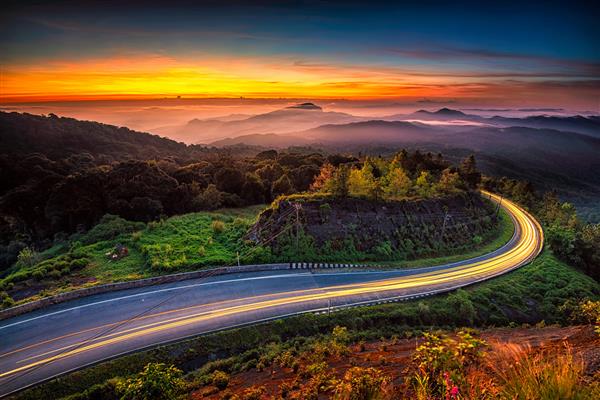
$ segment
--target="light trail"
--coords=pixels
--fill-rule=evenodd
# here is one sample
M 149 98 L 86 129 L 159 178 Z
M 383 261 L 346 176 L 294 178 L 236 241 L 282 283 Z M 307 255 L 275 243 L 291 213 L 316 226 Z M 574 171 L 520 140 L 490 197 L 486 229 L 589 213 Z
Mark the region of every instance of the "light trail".
M 543 245 L 543 232 L 539 223 L 527 212 L 515 204 L 488 192 L 481 192 L 498 203 L 509 213 L 515 225 L 515 236 L 517 240 L 506 251 L 486 259 L 438 270 L 362 283 L 343 284 L 329 287 L 305 289 L 240 298 L 187 307 L 146 315 L 136 320 L 165 317 L 167 318 L 118 331 L 90 340 L 77 340 L 73 343 L 26 357 L 15 362 L 15 364 L 26 364 L 0 373 L 0 379 L 40 366 L 102 348 L 168 331 L 200 324 L 205 321 L 216 320 L 263 310 L 272 310 L 273 316 L 290 314 L 283 309 L 278 314 L 277 309 L 293 305 L 312 304 L 333 299 L 344 299 L 349 301 L 344 306 L 351 306 L 353 298 L 366 295 L 381 295 L 380 301 L 398 296 L 399 292 L 417 295 L 435 289 L 448 290 L 467 285 L 514 269 L 530 261 L 538 255 Z M 116 322 L 74 332 L 17 349 L 0 355 L 0 359 L 7 356 L 61 339 L 119 324 Z M 170 314 L 191 311 L 193 313 L 169 318 Z

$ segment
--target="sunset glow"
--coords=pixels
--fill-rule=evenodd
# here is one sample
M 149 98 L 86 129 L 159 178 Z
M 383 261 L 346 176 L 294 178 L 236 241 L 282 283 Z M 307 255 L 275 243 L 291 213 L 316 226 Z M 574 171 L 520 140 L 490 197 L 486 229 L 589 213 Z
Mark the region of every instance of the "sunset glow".
M 358 9 L 354 6 L 292 9 L 283 6 L 222 8 L 218 6 L 190 6 L 186 11 L 140 12 L 133 3 L 118 13 L 91 5 L 75 8 L 61 4 L 52 7 L 41 5 L 9 9 L 2 29 L 0 93 L 0 103 L 103 99 L 149 99 L 180 96 L 199 98 L 228 97 L 281 98 L 408 99 L 462 99 L 498 104 L 511 104 L 524 98 L 532 104 L 548 105 L 557 104 L 588 108 L 597 106 L 599 66 L 590 29 L 560 29 L 551 26 L 548 19 L 563 22 L 562 12 L 579 13 L 583 10 L 555 10 L 543 21 L 529 15 L 534 10 L 490 9 L 471 16 L 438 3 L 439 15 L 414 7 Z M 496 13 L 530 26 L 514 24 L 510 30 L 496 20 Z M 544 53 L 538 52 L 538 42 L 551 40 L 553 35 L 562 38 L 546 45 Z M 466 33 L 457 32 L 451 26 L 459 22 Z M 565 45 L 565 33 L 575 44 Z M 588 22 L 584 14 L 578 21 L 579 25 Z

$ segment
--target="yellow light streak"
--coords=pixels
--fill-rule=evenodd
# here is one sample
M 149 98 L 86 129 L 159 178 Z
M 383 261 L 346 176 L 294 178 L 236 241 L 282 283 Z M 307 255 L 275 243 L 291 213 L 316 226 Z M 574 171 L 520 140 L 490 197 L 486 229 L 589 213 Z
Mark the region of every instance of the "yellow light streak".
M 155 322 L 124 330 L 90 341 L 80 342 L 18 361 L 23 362 L 77 346 L 81 346 L 69 351 L 39 360 L 0 374 L 0 378 L 47 363 L 113 344 L 152 334 L 198 323 L 207 320 L 287 305 L 326 300 L 334 298 L 394 291 L 401 289 L 413 289 L 422 287 L 464 283 L 464 279 L 469 278 L 477 279 L 505 272 L 523 264 L 539 254 L 543 243 L 543 232 L 539 223 L 527 212 L 515 204 L 496 195 L 484 191 L 482 193 L 498 202 L 502 201 L 502 205 L 511 215 L 521 233 L 518 243 L 506 252 L 485 260 L 441 270 L 365 283 L 348 284 L 330 287 L 291 291 L 272 295 L 263 295 L 242 299 L 230 300 L 198 306 L 193 306 L 143 317 L 148 318 L 189 309 L 246 301 L 246 304 L 228 306 L 221 308 Z M 281 296 L 273 299 L 267 298 L 276 296 Z

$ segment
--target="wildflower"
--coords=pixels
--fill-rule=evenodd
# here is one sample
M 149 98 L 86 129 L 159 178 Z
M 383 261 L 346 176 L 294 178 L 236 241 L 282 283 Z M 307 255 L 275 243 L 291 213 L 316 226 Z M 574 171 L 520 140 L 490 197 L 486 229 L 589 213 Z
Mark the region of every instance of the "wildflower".
M 453 398 L 457 398 L 458 394 L 459 394 L 459 390 L 457 386 L 453 386 L 450 392 L 451 397 Z

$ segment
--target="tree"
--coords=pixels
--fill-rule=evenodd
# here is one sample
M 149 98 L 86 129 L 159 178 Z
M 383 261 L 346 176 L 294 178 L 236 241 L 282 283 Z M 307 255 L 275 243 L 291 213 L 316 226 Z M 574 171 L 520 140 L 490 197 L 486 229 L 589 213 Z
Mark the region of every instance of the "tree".
M 386 196 L 391 199 L 395 199 L 400 198 L 406 196 L 409 192 L 411 188 L 412 184 L 411 180 L 401 167 L 391 166 L 389 171 L 385 178 L 386 183 L 383 189 Z
M 477 169 L 476 163 L 474 155 L 470 155 L 461 162 L 459 169 L 459 173 L 461 177 L 468 187 L 473 189 L 477 187 L 481 180 L 481 173 Z
M 323 191 L 327 186 L 330 180 L 332 179 L 336 169 L 331 163 L 327 162 L 322 165 L 318 175 L 315 178 L 313 182 L 310 186 L 310 191 Z
M 286 173 L 273 183 L 272 188 L 272 193 L 274 197 L 284 194 L 288 194 L 292 193 L 294 189 L 292 183 Z
M 585 272 L 596 280 L 600 280 L 600 224 L 589 224 L 584 226 L 580 233 L 581 251 Z
M 373 175 L 373 167 L 371 163 L 365 162 L 362 168 L 360 169 L 353 168 L 350 172 L 348 181 L 348 185 L 349 193 L 354 196 L 358 196 L 371 197 L 371 196 L 375 189 L 375 178 Z
M 147 197 L 134 197 L 130 203 L 132 216 L 134 220 L 142 221 L 146 221 L 146 222 L 157 219 L 161 215 L 163 211 L 163 207 L 162 203 L 158 200 Z
M 240 170 L 236 168 L 229 167 L 225 167 L 220 169 L 214 176 L 215 182 L 219 190 L 224 192 L 240 194 L 244 183 L 244 176 Z
M 278 179 L 283 173 L 282 167 L 276 162 L 272 164 L 268 164 L 263 167 L 256 170 L 256 173 L 260 176 L 263 181 L 271 183 Z
M 144 368 L 144 370 L 135 376 L 126 380 L 118 385 L 118 391 L 122 393 L 122 400 L 175 400 L 184 386 L 184 381 L 181 379 L 182 375 L 182 371 L 173 366 L 168 366 L 162 363 L 149 363 Z
M 437 188 L 440 192 L 448 194 L 454 192 L 458 189 L 461 184 L 460 176 L 457 172 L 453 172 L 448 168 L 443 170 L 439 181 L 437 185 Z
M 296 190 L 301 192 L 309 189 L 314 180 L 316 175 L 320 173 L 320 169 L 313 165 L 302 165 L 298 167 L 291 170 L 289 175 L 293 185 Z
M 257 174 L 253 173 L 247 173 L 245 177 L 245 181 L 243 186 L 242 193 L 243 197 L 249 202 L 255 204 L 264 202 L 264 196 L 265 188 L 260 178 Z
M 416 185 L 417 193 L 421 196 L 426 197 L 430 196 L 432 192 L 431 175 L 428 171 L 422 171 L 416 181 Z
M 348 166 L 342 163 L 336 170 L 329 182 L 331 183 L 327 187 L 328 191 L 333 195 L 337 197 L 344 197 L 348 196 L 349 192 L 349 180 L 350 170 Z
M 195 208 L 202 210 L 212 210 L 220 208 L 222 206 L 224 198 L 224 194 L 217 189 L 216 185 L 210 184 L 203 192 L 194 199 L 194 204 Z

